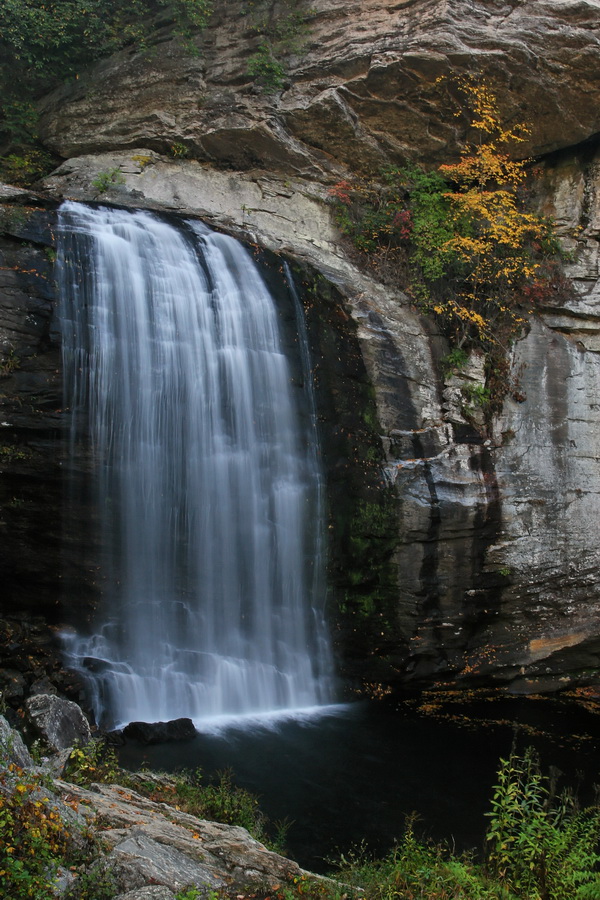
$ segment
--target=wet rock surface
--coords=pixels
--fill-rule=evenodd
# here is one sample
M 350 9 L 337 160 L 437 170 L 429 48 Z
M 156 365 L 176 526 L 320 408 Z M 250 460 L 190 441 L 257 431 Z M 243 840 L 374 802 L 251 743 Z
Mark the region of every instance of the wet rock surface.
M 174 741 L 192 740 L 197 734 L 196 730 L 191 719 L 187 718 L 181 718 L 163 722 L 156 722 L 152 723 L 142 722 L 130 722 L 122 731 L 124 738 L 136 740 L 144 744 L 153 744 Z
M 300 184 L 241 174 L 238 180 L 191 162 L 176 164 L 157 159 L 142 173 L 128 173 L 127 154 L 73 160 L 48 181 L 58 190 L 74 190 L 84 197 L 95 169 L 108 164 L 120 165 L 126 181 L 115 195 L 121 203 L 155 205 L 206 216 L 216 224 L 309 263 L 337 285 L 340 316 L 350 316 L 348 328 L 356 331 L 367 379 L 373 384 L 378 429 L 386 456 L 385 479 L 379 479 L 379 498 L 354 486 L 354 508 L 342 523 L 334 518 L 345 506 L 339 491 L 332 500 L 334 535 L 342 535 L 333 556 L 334 576 L 345 605 L 336 631 L 346 674 L 372 680 L 424 684 L 447 679 L 479 683 L 497 681 L 515 690 L 552 690 L 593 679 L 597 663 L 597 549 L 593 538 L 598 511 L 596 437 L 597 354 L 594 346 L 598 297 L 597 215 L 598 171 L 594 153 L 587 149 L 584 158 L 567 154 L 549 161 L 544 177 L 546 191 L 538 202 L 558 220 L 567 248 L 573 247 L 576 256 L 566 269 L 576 289 L 550 300 L 512 353 L 508 392 L 503 411 L 490 428 L 464 398 L 464 383 L 483 384 L 483 361 L 471 360 L 472 372 L 444 377 L 439 362 L 445 346 L 400 294 L 368 277 L 345 255 L 319 191 L 304 192 Z M 365 460 L 368 449 L 357 439 L 341 445 L 332 432 L 328 461 L 330 485 L 342 484 L 344 462 L 356 452 Z M 318 336 L 314 344 L 323 371 L 348 351 L 339 344 L 319 347 Z M 339 401 L 330 418 L 355 433 L 357 422 L 342 424 L 343 387 L 332 387 Z M 587 200 L 569 205 L 568 192 L 575 183 L 573 195 Z M 381 453 L 371 449 L 374 466 L 381 465 Z M 389 583 L 395 580 L 394 601 L 389 601 Z M 255 192 L 263 201 L 243 204 Z M 377 545 L 387 557 L 379 563 Z
M 19 609 L 24 612 L 42 607 L 47 615 L 52 587 L 58 577 L 55 562 L 60 553 L 60 518 L 61 495 L 59 460 L 54 456 L 59 444 L 61 394 L 58 347 L 51 333 L 54 292 L 51 239 L 54 216 L 51 211 L 30 206 L 32 197 L 26 192 L 17 192 L 27 205 L 6 203 L 0 207 L 0 325 L 0 465 L 3 473 L 0 482 L 0 531 L 2 535 L 0 561 L 6 612 L 13 610 L 10 600 L 17 600 Z

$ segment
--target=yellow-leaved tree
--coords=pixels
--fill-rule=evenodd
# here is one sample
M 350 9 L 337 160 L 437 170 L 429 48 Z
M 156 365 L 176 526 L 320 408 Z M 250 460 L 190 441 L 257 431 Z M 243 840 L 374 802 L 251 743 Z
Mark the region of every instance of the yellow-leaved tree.
M 430 172 L 415 166 L 386 168 L 377 180 L 364 178 L 339 183 L 330 192 L 335 204 L 337 221 L 365 260 L 399 274 L 401 285 L 423 311 L 436 316 L 453 347 L 478 347 L 492 354 L 505 345 L 522 329 L 528 309 L 556 288 L 561 250 L 551 222 L 526 207 L 526 182 L 531 176 L 527 162 L 512 158 L 529 131 L 525 124 L 503 126 L 494 93 L 488 85 L 468 80 L 454 82 L 459 115 L 468 115 L 470 137 L 464 144 L 461 159 Z
M 448 223 L 451 232 L 439 247 L 428 246 L 423 234 L 416 238 L 422 249 L 440 255 L 452 277 L 446 291 L 441 284 L 432 296 L 434 311 L 449 323 L 459 346 L 468 338 L 476 337 L 483 346 L 510 339 L 524 323 L 523 313 L 529 303 L 548 289 L 555 274 L 554 260 L 561 252 L 551 222 L 525 207 L 522 188 L 528 174 L 525 161 L 511 159 L 510 150 L 523 141 L 529 129 L 523 122 L 513 127 L 502 126 L 494 93 L 487 85 L 462 81 L 459 85 L 472 118 L 470 131 L 475 135 L 465 147 L 459 162 L 440 166 L 439 172 L 447 183 Z

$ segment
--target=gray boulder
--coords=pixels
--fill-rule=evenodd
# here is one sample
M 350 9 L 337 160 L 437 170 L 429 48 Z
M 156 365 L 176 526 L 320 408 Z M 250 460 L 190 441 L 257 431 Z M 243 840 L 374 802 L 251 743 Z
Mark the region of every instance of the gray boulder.
M 7 766 L 11 764 L 17 765 L 21 768 L 33 768 L 34 762 L 19 733 L 12 728 L 4 717 L 0 715 L 0 766 Z
M 85 745 L 91 741 L 91 733 L 89 723 L 79 706 L 73 702 L 50 694 L 38 694 L 28 698 L 26 706 L 30 721 L 35 729 L 54 751 L 60 751 L 76 745 Z
M 135 890 L 127 891 L 127 893 L 118 895 L 116 900 L 172 900 L 176 896 L 168 887 L 161 885 L 148 885 Z
M 203 820 L 168 805 L 150 800 L 132 790 L 118 785 L 94 784 L 91 790 L 66 782 L 56 781 L 55 786 L 91 818 L 108 852 L 102 863 L 114 880 L 118 896 L 140 890 L 149 885 L 160 885 L 175 893 L 191 886 L 208 895 L 211 891 L 224 892 L 231 896 L 241 892 L 272 891 L 279 885 L 304 874 L 312 880 L 320 878 L 302 870 L 296 863 L 269 850 L 243 828 Z M 152 900 L 164 900 L 160 894 Z
M 135 890 L 150 884 L 158 884 L 177 892 L 191 886 L 205 893 L 226 889 L 231 879 L 225 879 L 211 866 L 191 857 L 177 848 L 149 836 L 143 828 L 131 828 L 114 848 L 106 860 L 118 885 Z

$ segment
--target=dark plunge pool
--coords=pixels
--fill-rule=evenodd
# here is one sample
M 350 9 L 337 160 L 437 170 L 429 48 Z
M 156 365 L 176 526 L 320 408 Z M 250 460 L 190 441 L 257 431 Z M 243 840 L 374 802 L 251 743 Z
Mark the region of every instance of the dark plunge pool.
M 222 730 L 202 733 L 192 742 L 145 747 L 132 741 L 119 750 L 122 765 L 134 769 L 144 764 L 169 771 L 200 768 L 207 774 L 230 768 L 237 784 L 259 795 L 261 807 L 271 820 L 292 820 L 287 842 L 289 854 L 305 867 L 320 872 L 328 869 L 327 860 L 364 841 L 375 853 L 385 852 L 402 833 L 406 816 L 416 811 L 421 832 L 435 839 L 446 839 L 458 849 L 481 849 L 486 825 L 485 815 L 500 756 L 507 756 L 514 743 L 519 751 L 532 744 L 540 751 L 543 767 L 555 766 L 563 773 L 562 782 L 579 789 L 584 801 L 592 797 L 593 784 L 599 780 L 600 719 L 573 703 L 524 699 L 444 708 L 442 713 L 423 715 L 402 702 L 386 705 L 363 702 L 333 708 L 325 715 L 267 723 L 234 724 Z

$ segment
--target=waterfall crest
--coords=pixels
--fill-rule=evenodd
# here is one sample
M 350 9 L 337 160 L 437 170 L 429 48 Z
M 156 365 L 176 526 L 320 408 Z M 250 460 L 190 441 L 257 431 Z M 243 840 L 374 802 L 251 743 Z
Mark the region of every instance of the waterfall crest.
M 188 716 L 195 720 L 297 709 L 328 703 L 332 698 L 332 662 L 324 619 L 323 496 L 312 392 L 294 387 L 280 338 L 276 307 L 252 258 L 239 242 L 189 220 L 181 230 L 151 213 L 89 207 L 69 202 L 61 207 L 59 222 L 60 315 L 66 390 L 65 403 L 72 411 L 72 444 L 90 440 L 99 531 L 106 558 L 102 564 L 106 602 L 90 634 L 73 634 L 65 639 L 70 662 L 90 679 L 97 716 L 110 725 Z

